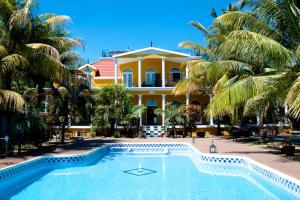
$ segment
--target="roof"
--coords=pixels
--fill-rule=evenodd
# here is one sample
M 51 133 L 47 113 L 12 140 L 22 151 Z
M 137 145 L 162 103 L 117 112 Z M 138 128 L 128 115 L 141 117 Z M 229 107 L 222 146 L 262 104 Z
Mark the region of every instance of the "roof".
M 171 57 L 175 56 L 176 57 L 189 57 L 192 55 L 183 53 L 167 50 L 159 48 L 152 47 L 148 47 L 148 48 L 141 49 L 124 53 L 118 54 L 113 56 L 113 58 L 128 58 L 138 56 L 140 57 L 150 55 L 159 55 L 167 57 L 171 56 Z
M 113 58 L 102 58 L 102 59 L 90 65 L 97 69 L 96 76 L 97 77 L 114 77 L 114 73 L 115 69 L 114 70 L 115 65 L 114 60 Z

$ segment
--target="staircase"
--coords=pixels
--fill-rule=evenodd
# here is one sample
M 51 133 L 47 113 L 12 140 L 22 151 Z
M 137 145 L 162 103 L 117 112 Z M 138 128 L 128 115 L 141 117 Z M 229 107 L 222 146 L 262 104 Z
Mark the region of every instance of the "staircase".
M 146 125 L 148 126 L 143 126 L 143 133 L 145 137 L 159 137 L 162 135 L 160 134 L 165 134 L 165 128 L 164 126 L 156 125 Z

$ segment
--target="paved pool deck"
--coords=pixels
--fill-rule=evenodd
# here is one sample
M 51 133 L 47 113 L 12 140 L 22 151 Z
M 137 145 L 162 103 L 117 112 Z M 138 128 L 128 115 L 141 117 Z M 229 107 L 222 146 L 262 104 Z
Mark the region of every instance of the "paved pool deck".
M 64 145 L 58 145 L 54 150 L 50 152 L 46 152 L 32 156 L 12 157 L 5 159 L 0 159 L 0 169 L 8 166 L 14 164 L 33 158 L 40 155 L 59 154 L 68 154 L 83 153 L 92 149 L 100 146 L 104 143 L 113 142 L 133 143 L 154 142 L 183 142 L 192 144 L 196 148 L 201 152 L 205 153 L 209 153 L 209 147 L 213 141 L 217 148 L 217 154 L 232 155 L 236 155 L 245 156 L 279 171 L 300 180 L 300 162 L 289 159 L 282 155 L 277 155 L 271 152 L 270 153 L 270 149 L 260 147 L 260 146 L 248 144 L 243 144 L 220 138 L 196 138 L 194 145 L 191 138 L 146 138 L 148 139 L 138 138 L 131 139 L 127 138 L 95 138 L 73 143 L 67 143 Z

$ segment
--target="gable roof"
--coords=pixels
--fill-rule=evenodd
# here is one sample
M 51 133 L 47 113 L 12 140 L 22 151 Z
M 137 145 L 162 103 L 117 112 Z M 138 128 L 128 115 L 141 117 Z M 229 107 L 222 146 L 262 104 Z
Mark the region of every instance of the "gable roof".
M 114 70 L 115 65 L 114 60 L 113 58 L 102 58 L 102 59 L 90 65 L 92 66 L 97 70 L 96 77 L 114 77 L 114 73 L 115 69 Z
M 82 71 L 87 68 L 91 68 L 91 69 L 95 70 L 97 69 L 93 66 L 89 64 L 86 64 L 78 68 L 78 70 Z
M 140 57 L 150 55 L 160 55 L 164 56 L 183 57 L 189 57 L 192 55 L 188 54 L 182 53 L 168 50 L 154 47 L 147 47 L 149 48 L 145 48 L 137 50 L 124 53 L 114 55 L 113 58 L 128 58 L 138 56 Z

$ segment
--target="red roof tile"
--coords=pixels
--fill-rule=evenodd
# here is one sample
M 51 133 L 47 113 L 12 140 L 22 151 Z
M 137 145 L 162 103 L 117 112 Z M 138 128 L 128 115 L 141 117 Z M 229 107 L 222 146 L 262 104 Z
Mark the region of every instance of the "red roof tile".
M 105 77 L 114 77 L 114 66 L 115 66 L 113 58 L 104 58 L 92 64 L 91 65 L 96 68 L 99 73 L 96 73 L 96 76 Z

